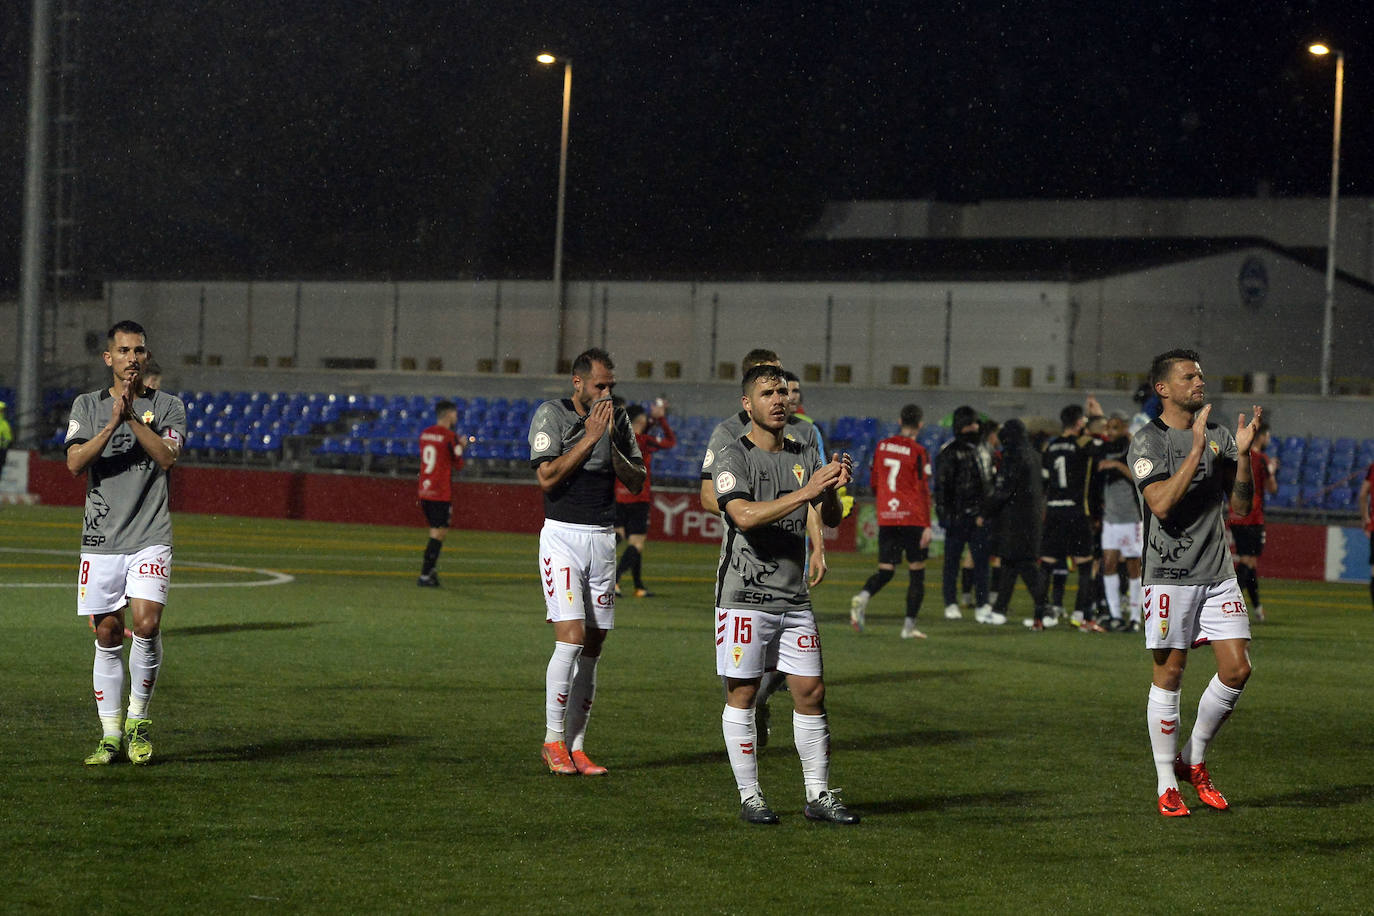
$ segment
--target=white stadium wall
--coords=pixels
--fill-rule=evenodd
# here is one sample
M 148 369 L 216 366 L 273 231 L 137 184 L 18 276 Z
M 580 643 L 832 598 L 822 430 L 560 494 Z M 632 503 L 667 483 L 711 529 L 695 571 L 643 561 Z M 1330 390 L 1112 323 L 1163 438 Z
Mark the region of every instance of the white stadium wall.
M 588 346 L 604 346 L 619 358 L 623 376 L 644 362 L 649 378 L 665 378 L 668 365 L 675 362 L 682 380 L 708 381 L 754 346 L 771 346 L 800 369 L 811 367 L 815 382 L 830 382 L 843 370 L 854 385 L 890 385 L 893 367 L 904 367 L 915 384 L 925 367 L 938 367 L 942 385 L 979 386 L 986 370 L 996 370 L 1000 386 L 1012 386 L 1018 370 L 1028 371 L 1030 387 L 1063 387 L 1066 378 L 1068 285 L 1026 282 L 954 283 L 747 283 L 612 282 L 568 284 L 562 355 L 570 357 Z M 149 329 L 154 350 L 165 367 L 193 365 L 256 368 L 364 368 L 472 373 L 552 374 L 557 366 L 556 312 L 548 282 L 510 281 L 407 283 L 367 282 L 169 283 L 120 281 L 109 283 L 104 312 L 115 317 L 134 316 Z M 86 353 L 62 353 L 61 362 L 81 363 Z
M 1154 354 L 1171 346 L 1193 347 L 1206 357 L 1205 370 L 1214 378 L 1272 377 L 1279 392 L 1309 392 L 1319 390 L 1324 289 L 1323 274 L 1267 249 L 1256 248 L 1075 284 L 1072 294 L 1079 316 L 1074 352 L 1081 380 L 1088 385 L 1117 373 L 1144 374 Z M 1354 392 L 1374 378 L 1374 293 L 1344 282 L 1339 286 L 1333 336 L 1333 376 Z

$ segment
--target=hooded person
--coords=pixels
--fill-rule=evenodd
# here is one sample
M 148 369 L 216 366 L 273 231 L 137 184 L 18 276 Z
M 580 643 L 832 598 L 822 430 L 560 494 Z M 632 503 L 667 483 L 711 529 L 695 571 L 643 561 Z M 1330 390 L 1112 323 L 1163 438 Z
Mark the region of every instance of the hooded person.
M 1025 426 L 1020 420 L 1012 419 L 1002 425 L 998 435 L 1002 446 L 1002 458 L 991 492 L 983 502 L 983 512 L 988 520 L 994 552 L 1001 560 L 994 611 L 1004 617 L 1008 608 L 1017 575 L 1021 576 L 1032 596 L 1035 606 L 1034 617 L 1026 622 L 1034 629 L 1041 630 L 1054 618 L 1046 619 L 1045 584 L 1038 562 L 1043 524 L 1044 494 L 1040 455 L 1030 444 Z

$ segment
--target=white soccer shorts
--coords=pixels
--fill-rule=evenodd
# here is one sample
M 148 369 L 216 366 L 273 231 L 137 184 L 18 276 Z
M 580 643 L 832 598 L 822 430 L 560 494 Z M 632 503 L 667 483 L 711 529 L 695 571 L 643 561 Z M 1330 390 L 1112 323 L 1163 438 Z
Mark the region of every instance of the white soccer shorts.
M 809 609 L 776 613 L 760 610 L 715 608 L 717 674 L 728 678 L 748 679 L 761 677 L 765 670 L 775 669 L 788 674 L 820 677 L 823 671 L 821 644 L 813 612 Z
M 87 615 L 112 613 L 121 609 L 130 599 L 143 599 L 166 605 L 172 562 L 172 547 L 165 545 L 155 545 L 131 554 L 98 554 L 82 553 L 78 575 L 78 615 Z
M 1101 534 L 1101 547 L 1104 552 L 1112 550 L 1119 551 L 1123 558 L 1138 558 L 1142 556 L 1143 537 L 1142 522 L 1120 523 L 1104 522 Z
M 615 537 L 613 528 L 546 520 L 540 534 L 539 572 L 546 603 L 546 618 L 549 622 L 580 620 L 598 629 L 609 630 L 614 628 L 615 595 Z
M 1142 607 L 1147 649 L 1190 649 L 1214 640 L 1251 639 L 1249 616 L 1235 577 L 1208 585 L 1156 584 L 1145 586 Z

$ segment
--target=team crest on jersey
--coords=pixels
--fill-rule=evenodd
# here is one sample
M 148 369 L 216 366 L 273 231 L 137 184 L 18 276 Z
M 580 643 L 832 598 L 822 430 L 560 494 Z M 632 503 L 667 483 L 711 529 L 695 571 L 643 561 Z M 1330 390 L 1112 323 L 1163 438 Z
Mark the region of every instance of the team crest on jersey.
M 1153 468 L 1153 463 L 1147 457 L 1142 457 L 1137 459 L 1133 466 L 1134 473 L 1137 478 L 1143 478 L 1149 475 Z
M 743 654 L 743 650 L 741 646 L 737 645 L 731 649 L 731 656 L 734 663 L 735 667 L 739 667 Z
M 548 449 L 551 440 L 548 434 L 543 431 L 539 431 L 535 436 L 533 442 L 534 451 L 541 452 Z
M 1169 626 L 1169 618 L 1165 616 L 1159 616 L 1159 623 L 1160 637 L 1163 638 L 1167 637 Z
M 142 415 L 142 422 L 146 425 L 151 424 L 154 418 L 154 413 L 150 410 L 145 410 Z
M 799 486 L 803 485 L 804 481 L 804 470 L 803 466 L 799 464 L 795 464 L 792 468 L 792 473 Z
M 722 471 L 716 478 L 716 488 L 718 493 L 726 493 L 730 492 L 734 489 L 736 482 L 735 476 L 730 471 Z
M 1211 451 L 1214 455 L 1219 454 L 1219 445 L 1214 441 L 1209 440 L 1208 444 Z

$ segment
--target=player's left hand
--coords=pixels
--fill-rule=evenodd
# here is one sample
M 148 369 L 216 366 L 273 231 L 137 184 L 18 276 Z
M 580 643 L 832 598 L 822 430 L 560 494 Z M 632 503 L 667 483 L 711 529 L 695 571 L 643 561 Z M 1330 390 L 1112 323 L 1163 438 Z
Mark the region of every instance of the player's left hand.
M 839 463 L 841 471 L 840 476 L 836 481 L 835 484 L 836 489 L 846 486 L 853 480 L 852 461 L 851 454 L 847 453 L 833 453 L 831 459 L 832 463 Z
M 1257 432 L 1262 416 L 1262 406 L 1253 404 L 1253 415 L 1251 420 L 1247 423 L 1243 412 L 1238 415 L 1236 436 L 1237 452 L 1242 455 L 1248 454 Z
M 811 552 L 808 567 L 809 576 L 808 583 L 811 588 L 820 584 L 825 577 L 828 570 L 823 544 L 813 543 L 811 547 Z

